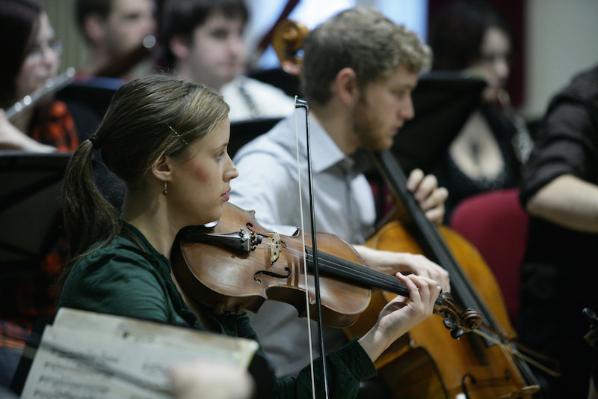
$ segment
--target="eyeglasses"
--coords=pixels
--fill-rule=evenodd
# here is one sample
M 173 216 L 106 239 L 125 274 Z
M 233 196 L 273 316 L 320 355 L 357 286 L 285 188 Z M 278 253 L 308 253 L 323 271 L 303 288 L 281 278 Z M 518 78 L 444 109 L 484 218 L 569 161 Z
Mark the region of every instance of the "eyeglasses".
M 45 43 L 39 44 L 35 44 L 28 53 L 27 56 L 29 59 L 37 61 L 43 59 L 46 50 L 51 50 L 55 55 L 60 56 L 62 52 L 63 46 L 61 41 L 57 39 L 53 39 Z

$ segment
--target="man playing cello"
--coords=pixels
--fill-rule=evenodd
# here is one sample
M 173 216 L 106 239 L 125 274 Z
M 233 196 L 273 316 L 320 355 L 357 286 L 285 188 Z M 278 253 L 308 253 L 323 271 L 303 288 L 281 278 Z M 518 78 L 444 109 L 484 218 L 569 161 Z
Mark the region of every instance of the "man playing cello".
M 378 12 L 367 8 L 354 8 L 342 12 L 324 23 L 308 35 L 304 47 L 304 61 L 301 79 L 305 95 L 312 111 L 309 118 L 313 155 L 314 191 L 316 195 L 316 223 L 319 231 L 330 232 L 354 244 L 360 244 L 372 233 L 375 217 L 373 196 L 362 171 L 359 150 L 384 150 L 390 148 L 394 136 L 403 124 L 414 116 L 411 93 L 416 86 L 419 72 L 430 62 L 430 51 L 413 33 L 396 24 Z M 280 225 L 300 226 L 301 210 L 298 205 L 295 148 L 295 121 L 292 116 L 283 120 L 268 133 L 242 148 L 234 158 L 241 176 L 232 183 L 232 202 L 245 209 L 255 209 L 260 224 L 281 231 Z M 297 318 L 297 312 L 288 305 L 269 301 L 265 304 L 257 315 L 252 315 L 252 320 L 278 375 L 293 375 L 309 362 L 308 352 L 303 349 L 309 346 L 304 322 Z M 437 281 L 444 291 L 450 290 L 447 271 L 420 255 L 379 251 L 354 245 L 369 266 L 386 273 L 407 272 L 425 276 Z M 410 175 L 408 186 L 431 221 L 438 223 L 442 220 L 447 191 L 437 187 L 436 179 L 417 170 Z M 326 330 L 325 337 L 328 348 L 338 347 L 345 339 L 339 331 Z M 308 209 L 308 189 L 302 186 L 303 211 Z M 299 144 L 301 156 L 305 157 L 305 142 Z

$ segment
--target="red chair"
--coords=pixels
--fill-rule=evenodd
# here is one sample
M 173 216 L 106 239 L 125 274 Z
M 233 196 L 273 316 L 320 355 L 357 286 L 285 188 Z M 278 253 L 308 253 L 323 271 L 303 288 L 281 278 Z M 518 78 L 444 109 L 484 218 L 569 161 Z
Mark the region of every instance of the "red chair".
M 451 218 L 451 227 L 472 243 L 479 251 L 493 272 L 502 291 L 511 320 L 516 320 L 519 303 L 520 275 L 520 269 L 526 249 L 529 221 L 528 216 L 520 205 L 518 197 L 518 189 L 507 189 L 485 193 L 466 199 L 457 206 Z

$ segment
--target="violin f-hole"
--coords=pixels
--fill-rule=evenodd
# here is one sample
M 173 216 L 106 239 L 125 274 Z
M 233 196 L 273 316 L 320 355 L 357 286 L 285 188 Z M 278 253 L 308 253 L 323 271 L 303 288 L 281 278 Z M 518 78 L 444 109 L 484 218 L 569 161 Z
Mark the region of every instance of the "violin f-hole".
M 288 279 L 290 277 L 291 273 L 290 269 L 287 267 L 285 267 L 286 274 L 274 272 L 273 271 L 263 270 L 257 271 L 254 275 L 254 280 L 261 284 L 261 280 L 258 276 L 263 274 L 264 275 L 276 278 Z

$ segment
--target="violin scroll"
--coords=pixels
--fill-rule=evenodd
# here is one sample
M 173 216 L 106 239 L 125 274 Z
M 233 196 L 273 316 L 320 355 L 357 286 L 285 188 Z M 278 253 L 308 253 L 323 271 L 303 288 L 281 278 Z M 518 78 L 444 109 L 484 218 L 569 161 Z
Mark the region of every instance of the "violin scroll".
M 466 333 L 478 329 L 482 323 L 481 315 L 476 311 L 469 308 L 463 309 L 455 303 L 452 297 L 449 293 L 441 293 L 435 304 L 434 313 L 440 315 L 443 319 L 444 326 L 450 331 L 451 335 L 454 339 L 458 339 Z

